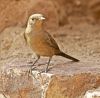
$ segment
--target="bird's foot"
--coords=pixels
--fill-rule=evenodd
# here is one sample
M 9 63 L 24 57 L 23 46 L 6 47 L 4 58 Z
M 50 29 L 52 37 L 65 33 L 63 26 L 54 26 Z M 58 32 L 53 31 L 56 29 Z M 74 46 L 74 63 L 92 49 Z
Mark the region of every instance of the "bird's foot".
M 46 68 L 44 72 L 46 73 L 51 70 L 54 66 L 52 66 L 51 64 L 47 67 Z
M 34 67 L 32 66 L 28 71 L 28 79 L 30 75 L 31 76 L 32 75 L 32 71 L 36 68 L 36 66 Z

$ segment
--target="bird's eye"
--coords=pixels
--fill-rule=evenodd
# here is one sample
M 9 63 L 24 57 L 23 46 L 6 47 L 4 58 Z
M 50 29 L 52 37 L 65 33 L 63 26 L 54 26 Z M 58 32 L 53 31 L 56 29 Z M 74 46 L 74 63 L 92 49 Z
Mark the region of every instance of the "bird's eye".
M 31 19 L 34 20 L 34 18 Z

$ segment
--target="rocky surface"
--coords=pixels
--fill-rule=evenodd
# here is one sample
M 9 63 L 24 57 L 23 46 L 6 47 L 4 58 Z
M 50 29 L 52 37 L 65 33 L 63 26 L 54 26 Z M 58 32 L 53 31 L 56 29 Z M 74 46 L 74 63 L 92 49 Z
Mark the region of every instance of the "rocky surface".
M 93 89 L 97 88 L 97 85 L 100 85 L 100 83 L 97 82 L 98 81 L 100 82 L 100 76 L 98 75 L 94 75 L 87 73 L 89 74 L 85 73 L 81 73 L 83 74 L 76 74 L 75 76 L 75 74 L 72 76 L 67 76 L 69 77 L 65 76 L 57 76 L 53 77 L 53 78 L 49 85 L 48 89 L 46 93 L 46 98 L 84 98 L 84 93 L 89 89 Z
M 99 32 L 100 30 L 99 25 L 92 25 L 85 23 L 84 24 L 74 25 L 68 25 L 59 29 L 58 31 L 53 31 L 52 34 L 56 40 L 59 45 L 60 48 L 65 52 L 81 60 L 80 61 L 76 63 L 62 57 L 60 57 L 54 56 L 51 62 L 51 66 L 49 67 L 50 69 L 48 73 L 40 73 L 40 72 L 45 70 L 46 64 L 48 58 L 41 57 L 40 61 L 35 65 L 39 65 L 38 66 L 34 71 L 33 69 L 32 75 L 28 74 L 29 70 L 30 69 L 32 64 L 35 60 L 35 55 L 30 49 L 25 42 L 23 35 L 25 28 L 17 27 L 10 27 L 4 30 L 0 35 L 0 65 L 0 73 L 1 71 L 0 78 L 0 87 L 1 95 L 0 93 L 1 98 L 32 98 L 30 97 L 37 98 L 84 98 L 85 95 L 88 90 L 94 90 L 100 86 L 100 59 L 99 61 L 100 53 L 100 48 L 99 44 L 100 42 L 99 38 L 100 33 Z
M 93 90 L 91 90 L 87 91 L 85 95 L 85 98 L 100 98 L 100 88 L 97 89 Z
M 0 98 L 90 98 L 99 98 L 100 90 L 100 24 L 99 26 L 100 18 L 100 1 L 98 0 L 41 0 L 11 0 L 13 1 L 7 0 L 0 0 L 0 37 Z M 34 66 L 38 65 L 37 68 L 32 71 L 32 74 L 29 74 L 29 71 L 33 62 L 35 61 L 36 57 L 32 50 L 29 48 L 24 39 L 23 34 L 24 33 L 28 17 L 33 13 L 38 13 L 36 12 L 42 13 L 46 16 L 46 20 L 44 25 L 47 30 L 53 32 L 50 32 L 54 37 L 58 44 L 61 50 L 70 55 L 79 59 L 80 59 L 80 62 L 73 62 L 69 60 L 62 57 L 54 56 L 51 62 L 51 66 L 49 66 L 50 70 L 46 73 L 42 72 L 45 70 L 48 59 L 49 58 L 41 57 L 40 61 Z
M 29 76 L 26 72 L 23 72 L 19 69 L 12 69 L 14 70 L 9 70 L 9 72 L 0 76 L 0 88 L 1 94 L 0 96 L 4 96 L 3 98 L 37 98 L 85 98 L 83 97 L 89 95 L 84 93 L 89 90 L 98 88 L 99 85 L 100 87 L 100 74 L 88 73 L 83 73 L 71 75 L 64 75 L 64 73 L 55 74 L 45 73 L 41 73 L 37 71 L 33 71 L 32 73 L 33 74 Z M 91 96 L 94 95 L 91 92 Z M 88 98 L 87 96 L 86 98 Z

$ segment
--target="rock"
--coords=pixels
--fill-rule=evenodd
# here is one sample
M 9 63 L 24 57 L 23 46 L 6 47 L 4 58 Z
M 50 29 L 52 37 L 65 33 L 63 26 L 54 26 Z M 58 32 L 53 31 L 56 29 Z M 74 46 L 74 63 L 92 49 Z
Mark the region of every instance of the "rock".
M 52 76 L 52 74 L 50 74 L 42 73 L 42 74 L 37 71 L 33 71 L 31 76 L 30 74 L 29 76 L 29 72 L 28 74 L 26 70 L 26 72 L 22 72 L 20 71 L 22 70 L 18 69 L 14 68 L 16 69 L 7 69 L 5 73 L 5 74 L 1 72 L 0 77 L 0 90 L 2 93 L 0 95 L 1 97 L 0 98 L 17 98 L 21 97 L 22 98 L 32 98 L 30 97 L 37 98 L 45 98 L 45 93 L 47 89 Z
M 69 75 L 62 73 L 57 74 L 45 73 L 41 73 L 38 71 L 32 71 L 32 75 L 28 73 L 26 69 L 25 69 L 22 71 L 23 68 L 12 68 L 14 69 L 8 68 L 10 69 L 4 69 L 6 70 L 5 73 L 3 71 L 0 75 L 0 91 L 4 92 L 3 93 L 3 95 L 0 95 L 4 98 L 3 96 L 8 96 L 7 98 L 20 98 L 18 97 L 25 98 L 31 98 L 29 97 L 38 98 L 81 98 L 79 97 L 83 98 L 84 95 L 86 91 L 90 90 L 88 89 L 98 88 L 96 87 L 100 86 L 100 74 L 95 74 L 95 75 L 92 73 L 81 73 L 81 72 L 77 74 Z
M 28 75 L 24 73 L 22 74 L 18 73 L 20 74 L 18 76 L 16 73 L 15 74 L 13 70 L 9 70 L 10 73 L 2 74 L 2 76 L 0 76 L 1 81 L 0 82 L 0 91 L 4 92 L 5 97 L 7 95 L 11 97 L 9 98 L 20 98 L 18 97 L 25 98 L 29 98 L 33 96 L 35 97 L 33 98 L 36 98 L 40 96 L 39 88 L 36 87 L 33 83 L 32 78 L 29 78 L 27 77 Z
M 0 98 L 11 98 L 8 96 L 3 93 L 1 93 L 0 96 Z
M 92 0 L 89 5 L 90 13 L 90 14 L 92 18 L 95 23 L 100 23 L 100 1 L 98 0 L 94 0 L 96 1 Z
M 46 98 L 80 98 L 81 95 L 81 98 L 84 98 L 82 97 L 87 90 L 91 88 L 93 89 L 94 87 L 95 89 L 97 84 L 98 86 L 98 82 L 96 81 L 100 81 L 100 77 L 98 74 L 97 76 L 95 75 L 84 73 L 79 73 L 81 74 L 77 74 L 72 76 L 57 76 L 53 77 L 53 78 L 49 85 L 48 89 L 46 93 Z M 100 87 L 100 82 L 99 85 Z M 88 96 L 87 98 L 89 98 Z
M 59 45 L 63 43 L 64 47 L 65 48 L 61 47 L 62 50 L 67 53 L 67 52 L 72 56 L 76 57 L 81 60 L 79 61 L 81 62 L 73 62 L 69 60 L 62 57 L 54 56 L 50 64 L 48 73 L 42 73 L 40 72 L 45 70 L 46 64 L 47 59 L 45 57 L 40 59 L 38 63 L 37 62 L 38 67 L 32 71 L 32 74 L 29 74 L 29 71 L 32 65 L 32 64 L 35 60 L 36 59 L 31 57 L 33 53 L 25 42 L 23 35 L 25 28 L 17 27 L 10 27 L 4 30 L 0 35 L 0 97 L 7 98 L 32 98 L 30 97 L 37 98 L 84 98 L 84 97 L 88 91 L 89 90 L 94 90 L 100 87 L 100 47 L 99 42 L 100 44 L 100 38 L 99 34 L 100 29 L 99 25 L 97 26 L 86 24 L 80 24 L 68 28 L 67 26 L 63 28 L 59 29 L 57 33 L 60 36 L 56 37 L 59 40 L 57 41 Z M 62 35 L 60 35 L 61 33 L 59 32 L 63 31 Z M 31 61 L 32 63 L 28 63 Z
M 100 88 L 93 90 L 88 90 L 85 95 L 85 98 L 100 98 Z

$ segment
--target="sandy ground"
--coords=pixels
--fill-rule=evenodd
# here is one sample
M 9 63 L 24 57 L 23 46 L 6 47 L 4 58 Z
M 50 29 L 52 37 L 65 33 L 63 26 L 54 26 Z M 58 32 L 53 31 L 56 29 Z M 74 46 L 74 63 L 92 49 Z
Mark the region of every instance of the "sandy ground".
M 54 37 L 58 44 L 61 50 L 62 50 L 66 53 L 70 55 L 79 59 L 80 59 L 80 63 L 75 65 L 81 66 L 85 65 L 89 67 L 89 66 L 94 67 L 98 69 L 98 73 L 100 70 L 100 27 L 99 25 L 95 25 L 86 23 L 81 23 L 79 24 L 73 24 L 67 25 L 63 27 L 59 28 L 59 30 L 50 32 Z M 25 68 L 31 66 L 31 63 L 34 62 L 35 58 L 32 51 L 29 48 L 25 42 L 24 38 L 22 33 L 23 33 L 25 29 L 24 28 L 16 27 L 10 27 L 6 29 L 0 34 L 0 67 L 16 67 L 14 66 L 20 67 L 18 66 L 23 67 Z M 71 61 L 62 57 L 60 57 L 54 56 L 51 62 L 51 65 L 54 66 L 60 66 L 65 68 L 64 65 L 71 65 L 71 64 L 68 63 Z M 45 64 L 48 60 L 48 58 L 43 58 L 43 56 L 37 64 L 37 65 L 44 65 L 41 67 L 45 67 Z M 71 66 L 67 66 L 67 70 L 69 67 Z M 72 68 L 75 64 L 73 65 L 72 63 Z M 42 68 L 39 66 L 40 70 Z M 87 69 L 86 67 L 85 69 L 81 69 L 83 70 Z

